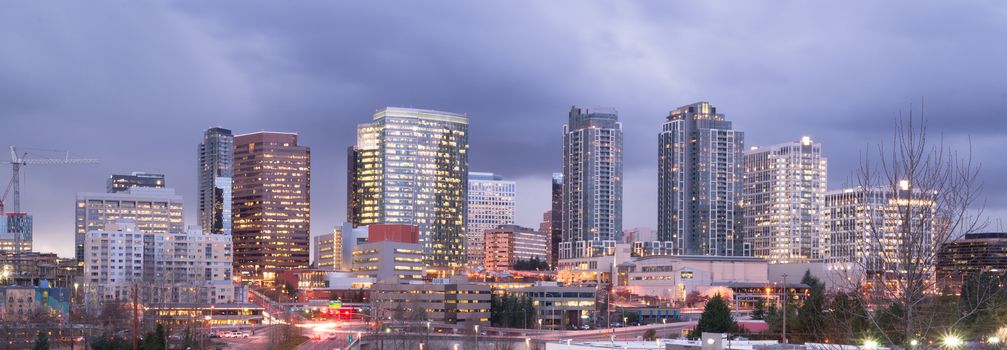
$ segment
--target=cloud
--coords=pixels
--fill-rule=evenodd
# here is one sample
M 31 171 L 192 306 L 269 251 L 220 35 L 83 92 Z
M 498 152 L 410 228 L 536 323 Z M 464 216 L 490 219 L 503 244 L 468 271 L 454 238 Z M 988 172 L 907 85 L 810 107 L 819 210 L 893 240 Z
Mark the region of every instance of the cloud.
M 107 174 L 134 170 L 161 171 L 187 199 L 187 221 L 195 223 L 195 147 L 204 128 L 220 125 L 241 132 L 261 130 L 297 131 L 313 152 L 313 232 L 326 232 L 344 218 L 345 147 L 354 142 L 354 128 L 382 106 L 410 106 L 468 113 L 471 119 L 471 169 L 499 173 L 519 181 L 519 224 L 535 227 L 550 198 L 546 187 L 550 174 L 561 169 L 561 129 L 571 105 L 610 106 L 618 109 L 626 131 L 626 227 L 656 226 L 655 190 L 657 133 L 668 110 L 699 100 L 709 100 L 744 132 L 749 145 L 773 144 L 811 135 L 821 142 L 830 161 L 830 187 L 840 187 L 863 147 L 888 135 L 894 116 L 925 98 L 933 129 L 964 147 L 963 136 L 970 135 L 985 166 L 986 186 L 996 213 L 1005 212 L 1007 187 L 1001 182 L 1007 167 L 996 152 L 1007 147 L 1007 94 L 1006 47 L 998 44 L 1007 33 L 1007 6 L 995 3 L 862 2 L 835 4 L 794 2 L 696 3 L 604 2 L 344 2 L 193 1 L 138 3 L 99 1 L 84 3 L 27 2 L 8 5 L 0 15 L 0 140 L 7 144 L 68 149 L 104 160 L 100 166 L 31 169 L 24 190 L 25 206 L 36 215 L 37 246 L 70 254 L 67 238 L 73 230 L 72 198 L 75 192 L 101 190 Z

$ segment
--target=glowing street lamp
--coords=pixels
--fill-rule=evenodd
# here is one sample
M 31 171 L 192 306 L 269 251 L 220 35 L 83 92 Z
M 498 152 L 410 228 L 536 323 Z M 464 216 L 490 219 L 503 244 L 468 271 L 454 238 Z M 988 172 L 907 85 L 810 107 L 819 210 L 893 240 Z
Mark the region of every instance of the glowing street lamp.
M 943 345 L 947 348 L 953 349 L 963 346 L 964 342 L 959 336 L 952 334 L 946 336 L 942 341 Z
M 996 345 L 1001 343 L 1001 339 L 997 336 L 990 336 L 987 340 L 988 343 L 991 344 Z
M 865 339 L 862 348 L 866 350 L 873 350 L 878 349 L 879 345 L 879 344 L 876 340 L 872 339 Z

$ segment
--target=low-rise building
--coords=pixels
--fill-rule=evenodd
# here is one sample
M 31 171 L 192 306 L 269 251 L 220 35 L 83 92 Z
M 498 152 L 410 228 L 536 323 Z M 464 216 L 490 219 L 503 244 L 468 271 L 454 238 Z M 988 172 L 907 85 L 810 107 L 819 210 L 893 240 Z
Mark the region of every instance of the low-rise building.
M 45 279 L 50 286 L 60 288 L 73 288 L 81 274 L 75 259 L 60 258 L 54 253 L 27 252 L 15 253 L 0 252 L 0 285 L 28 285 L 35 286 Z
M 413 282 L 408 284 L 396 283 L 375 283 L 372 288 L 374 315 L 378 320 L 391 320 L 397 322 L 422 322 L 429 321 L 448 324 L 469 324 L 488 325 L 490 316 L 491 290 L 489 286 L 477 284 L 460 278 L 435 279 L 431 282 Z
M 542 329 L 552 329 L 561 330 L 580 326 L 593 321 L 596 317 L 596 289 L 592 287 L 569 287 L 556 282 L 537 282 L 529 287 L 516 289 L 508 291 L 512 295 L 529 298 L 535 311 L 536 327 Z
M 501 225 L 493 229 L 489 229 L 483 232 L 484 250 L 479 254 L 483 260 L 486 269 L 495 270 L 505 270 L 510 268 L 518 261 L 535 259 L 546 263 L 549 243 L 547 235 L 528 228 L 515 225 Z
M 1002 274 L 1007 271 L 1007 233 L 1001 232 L 985 233 L 966 234 L 962 238 L 945 243 L 938 251 L 936 266 L 936 277 L 941 288 L 948 287 L 954 290 L 960 290 L 961 286 L 970 279 L 983 274 Z
M 368 236 L 368 226 L 353 227 L 350 223 L 345 223 L 339 227 L 334 228 L 332 233 L 320 235 L 313 237 L 313 246 L 315 261 L 315 266 L 336 271 L 350 271 L 352 267 L 352 253 L 356 246 L 367 242 Z
M 418 242 L 419 231 L 417 227 L 412 225 L 381 225 L 375 224 L 368 227 L 368 242 L 356 246 L 353 251 L 352 270 L 355 278 L 369 278 L 379 282 L 397 282 L 418 281 L 423 279 L 425 265 L 423 261 L 424 255 L 422 246 Z
M 672 256 L 666 255 L 638 257 L 622 263 L 618 265 L 618 277 L 616 287 L 636 295 L 656 297 L 684 301 L 687 294 L 696 291 L 706 294 L 713 294 L 712 290 L 719 284 L 728 283 L 768 283 L 768 264 L 766 259 L 751 257 L 699 256 Z
M 226 303 L 213 305 L 201 304 L 164 304 L 152 306 L 146 309 L 145 320 L 149 320 L 166 325 L 171 329 L 179 329 L 179 327 L 190 327 L 194 329 L 205 329 L 209 328 L 215 330 L 240 329 L 249 329 L 262 324 L 264 309 L 254 304 L 244 303 Z
M 54 319 L 60 318 L 68 320 L 71 298 L 69 289 L 63 288 L 51 288 L 45 280 L 38 286 L 10 286 L 0 287 L 0 320 L 11 321 L 24 321 L 41 322 L 42 318 L 47 317 Z

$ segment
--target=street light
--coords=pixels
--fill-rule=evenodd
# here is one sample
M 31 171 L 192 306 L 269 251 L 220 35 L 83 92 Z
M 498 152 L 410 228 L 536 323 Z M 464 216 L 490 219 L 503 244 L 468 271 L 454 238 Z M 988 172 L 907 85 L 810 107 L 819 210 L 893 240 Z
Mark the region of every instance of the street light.
M 526 346 L 526 350 L 530 350 L 531 349 L 530 346 L 530 338 L 526 338 L 525 340 Z
M 540 330 L 542 329 L 543 319 L 538 319 L 538 323 L 539 329 Z
M 475 345 L 478 349 L 479 345 L 479 341 L 478 339 L 479 337 L 479 325 L 474 325 L 475 335 Z
M 960 347 L 964 342 L 959 336 L 952 334 L 948 334 L 950 335 L 945 336 L 942 341 L 943 345 L 947 348 L 954 349 Z
M 867 350 L 871 350 L 878 349 L 879 344 L 876 340 L 872 339 L 865 339 L 862 348 Z
M 1000 343 L 1001 341 L 1001 339 L 997 336 L 990 336 L 987 340 L 987 341 L 989 344 L 993 344 L 995 345 Z

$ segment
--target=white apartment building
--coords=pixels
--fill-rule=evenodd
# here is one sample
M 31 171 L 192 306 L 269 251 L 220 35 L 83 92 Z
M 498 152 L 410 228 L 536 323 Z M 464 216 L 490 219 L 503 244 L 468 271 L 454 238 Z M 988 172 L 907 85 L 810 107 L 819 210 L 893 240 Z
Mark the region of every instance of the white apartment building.
M 133 221 L 120 221 L 101 230 L 86 232 L 84 242 L 84 256 L 83 289 L 88 301 L 125 300 L 131 297 L 134 286 L 138 288 L 140 301 L 146 304 L 220 304 L 243 302 L 243 296 L 236 293 L 232 280 L 232 244 L 230 235 L 207 234 L 197 230 L 185 232 L 151 233 L 142 232 Z
M 902 270 L 898 266 L 901 254 L 899 250 L 902 245 L 904 237 L 900 229 L 904 214 L 908 209 L 915 220 L 923 220 L 912 223 L 913 227 L 920 228 L 922 242 L 913 245 L 924 247 L 924 251 L 916 253 L 925 256 L 930 256 L 933 243 L 933 229 L 936 219 L 935 194 L 911 188 L 906 181 L 901 181 L 896 188 L 884 187 L 876 187 L 871 189 L 855 188 L 828 192 L 825 197 L 826 226 L 827 230 L 825 260 L 830 269 L 847 270 L 865 269 L 869 272 L 886 272 Z
M 132 220 L 140 232 L 151 233 L 184 232 L 183 209 L 183 201 L 181 196 L 176 194 L 174 189 L 163 188 L 133 187 L 123 192 L 111 193 L 78 193 L 76 199 L 75 255 L 78 262 L 83 262 L 84 254 L 84 240 L 87 232 L 105 229 L 106 225 L 115 223 L 120 220 Z
M 468 209 L 466 217 L 466 254 L 468 263 L 473 266 L 483 265 L 484 259 L 484 233 L 488 230 L 496 228 L 501 225 L 510 225 L 514 223 L 516 190 L 516 183 L 512 181 L 505 181 L 502 176 L 491 173 L 477 172 L 468 172 Z
M 803 137 L 798 141 L 763 147 L 755 147 L 744 153 L 744 228 L 745 240 L 750 244 L 754 256 L 765 258 L 772 264 L 783 264 L 821 261 L 824 247 L 825 231 L 824 216 L 827 171 L 827 160 L 822 155 L 821 144 L 813 142 L 810 137 Z

